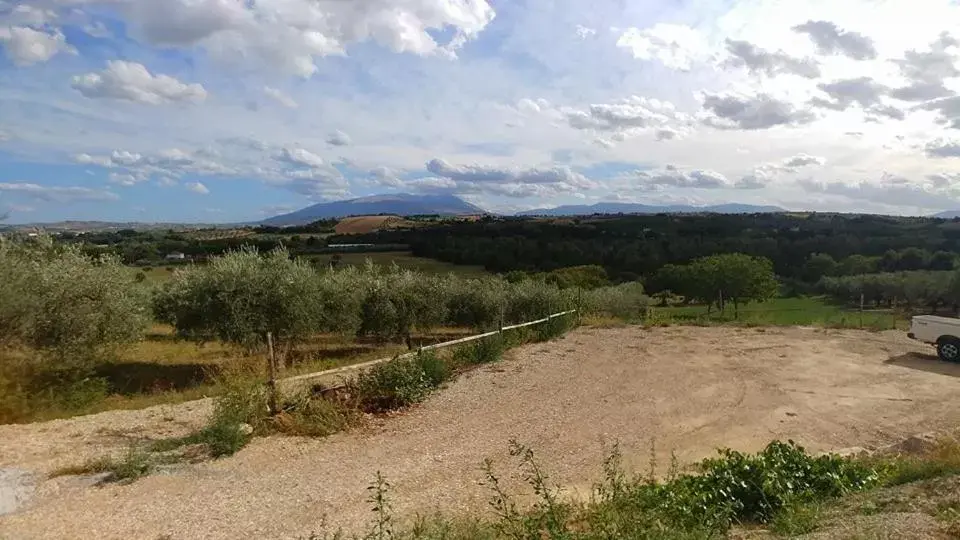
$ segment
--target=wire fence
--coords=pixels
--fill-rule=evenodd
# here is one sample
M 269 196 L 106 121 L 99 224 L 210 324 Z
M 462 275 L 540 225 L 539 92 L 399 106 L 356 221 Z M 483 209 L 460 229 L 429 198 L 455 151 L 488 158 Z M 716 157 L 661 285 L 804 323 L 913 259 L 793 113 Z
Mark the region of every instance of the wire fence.
M 424 351 L 435 350 L 471 342 L 499 335 L 507 331 L 548 323 L 557 318 L 575 314 L 579 316 L 577 308 L 549 315 L 544 318 L 518 324 L 500 327 L 496 330 L 448 341 L 420 347 L 415 351 L 327 370 L 283 378 L 277 378 L 277 361 L 271 346 L 268 359 L 271 377 L 268 383 L 272 388 L 293 386 L 323 379 L 328 379 L 341 376 L 370 368 L 382 363 L 397 359 L 405 359 L 414 357 Z

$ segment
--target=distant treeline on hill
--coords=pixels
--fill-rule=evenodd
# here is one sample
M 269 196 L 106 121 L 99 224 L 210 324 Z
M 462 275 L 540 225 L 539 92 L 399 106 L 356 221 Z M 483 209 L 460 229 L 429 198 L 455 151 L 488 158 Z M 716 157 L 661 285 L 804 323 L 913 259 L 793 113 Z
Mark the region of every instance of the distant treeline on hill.
M 602 266 L 614 280 L 630 280 L 652 276 L 666 264 L 683 264 L 697 258 L 720 253 L 743 253 L 770 259 L 778 276 L 814 283 L 825 275 L 840 275 L 844 272 L 868 272 L 933 269 L 952 270 L 956 253 L 960 252 L 960 221 L 919 218 L 824 214 L 804 214 L 700 215 L 641 215 L 543 220 L 486 218 L 473 222 L 459 222 L 418 229 L 386 230 L 368 234 L 330 237 L 330 243 L 409 243 L 414 254 L 457 264 L 481 265 L 492 272 L 525 271 L 547 271 L 566 267 L 596 264 Z

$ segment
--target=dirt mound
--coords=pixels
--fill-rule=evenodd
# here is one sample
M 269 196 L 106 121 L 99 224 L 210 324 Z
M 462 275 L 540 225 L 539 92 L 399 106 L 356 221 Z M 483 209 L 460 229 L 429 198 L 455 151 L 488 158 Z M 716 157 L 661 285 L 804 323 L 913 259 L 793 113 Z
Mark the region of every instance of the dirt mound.
M 318 440 L 284 437 L 258 439 L 234 457 L 191 466 L 173 473 L 147 477 L 131 484 L 57 492 L 34 501 L 30 507 L 0 519 L 0 533 L 13 538 L 266 538 L 293 538 L 318 529 L 322 523 L 354 533 L 370 520 L 367 488 L 379 470 L 391 484 L 395 515 L 405 518 L 438 510 L 455 514 L 488 512 L 489 489 L 479 484 L 481 460 L 491 457 L 509 491 L 525 493 L 508 452 L 511 438 L 533 448 L 552 481 L 575 490 L 586 489 L 600 477 L 605 448 L 618 440 L 628 470 L 647 471 L 654 441 L 656 463 L 666 470 L 673 450 L 681 464 L 712 455 L 718 446 L 756 452 L 773 439 L 792 439 L 815 452 L 854 446 L 878 449 L 918 432 L 943 430 L 960 424 L 959 364 L 946 366 L 900 332 L 875 333 L 804 328 L 757 329 L 669 327 L 649 330 L 630 328 L 576 330 L 558 341 L 523 346 L 502 363 L 466 375 L 408 413 L 373 421 L 368 427 Z M 51 461 L 62 462 L 67 454 L 88 455 L 98 442 L 100 452 L 124 450 L 121 441 L 95 436 L 98 421 L 103 429 L 135 429 L 145 437 L 169 427 L 180 414 L 171 406 L 165 412 L 129 411 L 27 426 L 0 426 L 0 465 L 49 471 Z M 896 360 L 909 353 L 928 362 L 903 364 Z M 78 423 L 86 436 L 76 438 Z

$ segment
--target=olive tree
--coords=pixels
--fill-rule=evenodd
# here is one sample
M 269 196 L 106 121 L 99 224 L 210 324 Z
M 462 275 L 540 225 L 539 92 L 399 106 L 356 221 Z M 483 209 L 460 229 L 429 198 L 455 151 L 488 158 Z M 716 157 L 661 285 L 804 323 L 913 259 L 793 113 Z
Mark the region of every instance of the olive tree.
M 62 366 L 86 367 L 121 345 L 140 339 L 150 321 L 149 295 L 145 286 L 134 283 L 133 274 L 114 257 L 93 258 L 83 254 L 77 246 L 55 246 L 47 236 L 29 240 L 5 239 L 0 244 L 0 342 L 33 348 Z
M 158 319 L 171 324 L 181 337 L 201 341 L 216 339 L 249 347 L 260 345 L 270 332 L 278 342 L 295 342 L 317 331 L 322 318 L 317 274 L 311 266 L 298 260 L 292 260 L 285 249 L 279 248 L 262 256 L 255 248 L 246 248 L 210 259 L 208 265 L 188 267 L 177 271 L 156 296 L 155 308 Z

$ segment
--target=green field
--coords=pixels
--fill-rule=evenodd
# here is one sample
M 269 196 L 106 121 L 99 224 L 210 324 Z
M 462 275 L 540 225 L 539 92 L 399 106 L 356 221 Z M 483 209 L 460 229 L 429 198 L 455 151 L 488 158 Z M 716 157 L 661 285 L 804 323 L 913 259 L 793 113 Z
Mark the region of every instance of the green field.
M 830 327 L 861 328 L 880 330 L 904 327 L 905 319 L 897 312 L 889 310 L 868 310 L 861 313 L 857 310 L 833 304 L 823 297 L 803 297 L 799 298 L 776 298 L 764 302 L 741 305 L 737 317 L 732 304 L 728 304 L 724 313 L 719 313 L 715 307 L 708 315 L 707 307 L 702 305 L 652 307 L 648 319 L 652 323 L 697 324 L 736 323 L 750 325 L 774 325 L 778 326 L 805 325 Z
M 363 265 L 368 258 L 376 265 L 387 266 L 394 264 L 402 268 L 419 271 L 430 274 L 441 274 L 454 273 L 466 277 L 482 277 L 490 275 L 482 267 L 457 265 L 432 259 L 413 256 L 410 252 L 395 251 L 397 252 L 366 252 L 340 253 L 341 259 L 338 265 Z M 335 254 L 307 255 L 306 257 L 320 265 L 330 265 Z

